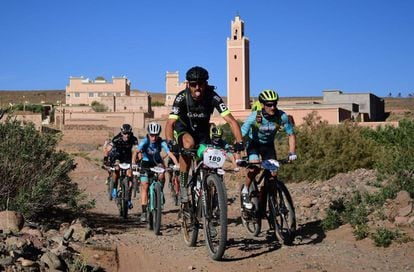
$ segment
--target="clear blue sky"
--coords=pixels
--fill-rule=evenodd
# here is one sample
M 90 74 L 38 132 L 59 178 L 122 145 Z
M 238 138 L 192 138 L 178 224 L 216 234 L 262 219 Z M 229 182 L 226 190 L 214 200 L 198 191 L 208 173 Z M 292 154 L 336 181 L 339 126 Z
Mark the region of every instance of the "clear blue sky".
M 404 96 L 414 92 L 414 1 L 410 0 L 301 0 L 283 1 L 275 0 L 261 1 L 210 0 L 142 1 L 72 0 L 68 1 L 48 0 L 0 0 L 0 90 L 64 89 L 71 76 L 84 76 L 93 79 L 101 75 L 109 79 L 113 76 L 126 76 L 132 81 L 132 89 L 165 92 L 165 71 L 179 71 L 181 82 L 188 68 L 195 65 L 205 66 L 210 72 L 210 84 L 216 85 L 219 93 L 226 96 L 226 40 L 230 35 L 231 20 L 238 14 L 245 23 L 245 34 L 250 40 L 251 95 L 256 96 L 264 88 L 275 88 L 281 96 L 322 96 L 322 90 L 339 89 L 345 92 L 371 92 L 379 96 L 386 96 L 390 91 L 394 96 L 399 92 Z

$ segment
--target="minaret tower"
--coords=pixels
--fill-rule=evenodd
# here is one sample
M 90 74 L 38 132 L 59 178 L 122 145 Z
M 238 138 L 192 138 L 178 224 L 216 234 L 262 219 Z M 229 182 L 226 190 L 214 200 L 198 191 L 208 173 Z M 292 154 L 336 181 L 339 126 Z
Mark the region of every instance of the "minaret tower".
M 232 111 L 245 110 L 250 108 L 250 92 L 249 49 L 249 42 L 248 38 L 244 36 L 244 22 L 241 20 L 239 15 L 235 15 L 235 20 L 231 22 L 231 37 L 227 39 L 227 104 Z

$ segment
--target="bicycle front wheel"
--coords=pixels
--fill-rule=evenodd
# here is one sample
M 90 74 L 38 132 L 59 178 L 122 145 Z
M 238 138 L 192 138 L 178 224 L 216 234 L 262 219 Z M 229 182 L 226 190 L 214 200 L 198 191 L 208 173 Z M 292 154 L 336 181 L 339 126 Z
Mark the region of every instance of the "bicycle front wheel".
M 126 219 L 128 215 L 128 191 L 129 193 L 128 179 L 126 176 L 121 182 L 121 188 L 120 207 L 120 213 L 123 218 Z
M 220 260 L 224 253 L 226 247 L 227 237 L 227 201 L 226 190 L 224 184 L 219 176 L 215 174 L 207 176 L 206 183 L 207 187 L 204 189 L 206 204 L 203 210 L 204 231 L 206 242 L 210 257 L 214 260 Z
M 161 224 L 162 206 L 162 190 L 161 185 L 159 182 L 155 182 L 154 186 L 153 203 L 152 218 L 153 222 L 152 224 L 154 233 L 157 235 L 161 234 L 160 233 Z
M 294 207 L 292 199 L 290 194 L 286 186 L 281 181 L 276 181 L 276 187 L 273 193 L 269 194 L 269 206 L 270 216 L 271 222 L 274 228 L 277 239 L 281 242 L 286 245 L 290 245 L 294 238 L 294 234 L 296 230 L 296 219 Z

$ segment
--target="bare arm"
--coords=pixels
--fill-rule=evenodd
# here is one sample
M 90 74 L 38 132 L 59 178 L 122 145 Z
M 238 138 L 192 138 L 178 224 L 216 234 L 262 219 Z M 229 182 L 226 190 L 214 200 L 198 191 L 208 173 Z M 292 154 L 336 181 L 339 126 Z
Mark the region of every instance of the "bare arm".
M 223 117 L 225 121 L 229 124 L 233 134 L 236 140 L 236 142 L 242 142 L 243 138 L 242 139 L 242 135 L 239 124 L 238 123 L 231 113 Z
M 292 134 L 288 136 L 289 152 L 292 153 L 296 153 L 296 135 L 294 134 Z
M 168 151 L 168 156 L 172 159 L 175 165 L 179 165 L 179 163 L 175 155 L 170 151 L 169 153 Z
M 176 121 L 175 119 L 168 119 L 166 124 L 165 131 L 165 138 L 167 142 L 171 140 L 174 140 L 174 133 L 173 131 L 174 125 Z
M 136 164 L 136 159 L 139 152 L 137 148 L 134 148 L 133 152 L 132 153 L 132 164 Z

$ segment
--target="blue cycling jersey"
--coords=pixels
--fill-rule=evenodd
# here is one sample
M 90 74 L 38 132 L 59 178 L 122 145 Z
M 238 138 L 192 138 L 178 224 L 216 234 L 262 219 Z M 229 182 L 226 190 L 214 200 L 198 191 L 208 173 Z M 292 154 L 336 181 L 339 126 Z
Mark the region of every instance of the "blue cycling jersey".
M 161 149 L 163 149 L 167 155 L 170 151 L 167 144 L 164 140 L 158 139 L 157 140 L 157 141 L 153 143 L 146 137 L 140 143 L 136 149 L 141 150 L 143 156 L 142 160 L 145 161 L 156 163 L 162 163 L 163 161 L 162 157 L 161 156 Z
M 243 137 L 248 134 L 249 140 L 262 144 L 270 144 L 274 142 L 274 139 L 277 132 L 283 130 L 289 135 L 292 135 L 294 132 L 292 123 L 289 120 L 288 115 L 284 112 L 278 109 L 278 113 L 273 116 L 266 116 L 266 114 L 262 114 L 262 122 L 258 123 L 256 120 L 257 115 L 257 111 L 253 111 L 249 116 L 244 123 L 241 128 L 242 135 Z

